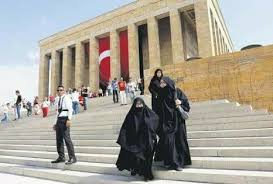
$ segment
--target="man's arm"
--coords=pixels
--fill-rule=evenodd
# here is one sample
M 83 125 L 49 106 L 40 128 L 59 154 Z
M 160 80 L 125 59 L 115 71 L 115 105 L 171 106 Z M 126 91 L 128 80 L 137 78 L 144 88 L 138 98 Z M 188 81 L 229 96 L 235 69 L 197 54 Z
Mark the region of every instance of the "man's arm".
M 68 120 L 72 120 L 72 115 L 73 111 L 72 104 L 72 100 L 66 96 L 65 104 L 68 111 Z

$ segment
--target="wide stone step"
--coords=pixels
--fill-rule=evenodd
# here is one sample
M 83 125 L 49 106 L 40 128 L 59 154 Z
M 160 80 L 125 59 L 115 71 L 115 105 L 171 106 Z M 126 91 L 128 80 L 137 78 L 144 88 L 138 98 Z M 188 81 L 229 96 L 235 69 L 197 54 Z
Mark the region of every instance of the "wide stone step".
M 185 121 L 189 129 L 198 130 L 206 130 L 229 129 L 238 129 L 269 128 L 273 128 L 273 115 L 259 115 L 255 116 L 233 117 L 222 118 L 198 120 L 191 120 Z M 95 121 L 89 118 L 78 122 L 73 120 L 72 126 L 73 130 L 83 130 L 104 129 L 106 130 L 113 127 L 120 127 L 123 121 L 116 121 L 107 120 Z M 0 130 L 1 134 L 7 132 L 7 133 L 12 132 L 16 133 L 21 132 L 31 132 L 40 131 L 46 129 L 52 129 L 52 125 L 54 124 L 54 121 L 49 121 L 46 123 L 37 124 L 33 126 L 27 124 L 26 127 L 13 127 L 7 128 Z
M 245 113 L 242 117 L 240 116 L 235 116 L 225 115 L 225 117 L 213 118 L 209 119 L 203 118 L 205 119 L 199 118 L 195 119 L 189 118 L 191 119 L 187 120 L 187 124 L 193 125 L 196 124 L 202 124 L 207 123 L 205 124 L 209 124 L 228 123 L 226 122 L 232 123 L 236 122 L 237 123 L 243 122 L 258 121 L 273 121 L 273 115 L 268 113 L 264 114 L 253 115 L 253 114 Z M 99 121 L 93 119 L 87 118 L 81 118 L 83 119 L 78 119 L 72 120 L 75 122 L 75 126 L 79 125 L 91 124 L 95 123 L 96 124 L 107 124 L 115 122 L 115 124 L 123 122 L 124 118 L 121 120 L 109 120 L 105 118 L 103 120 L 99 120 Z
M 212 124 L 228 122 L 239 122 L 256 121 L 269 120 L 273 121 L 273 115 L 268 113 L 262 112 L 262 114 L 248 113 L 240 114 L 244 116 L 238 116 L 224 115 L 224 117 L 212 118 L 208 119 L 204 118 L 205 119 L 199 118 L 195 119 L 190 117 L 190 119 L 186 121 L 190 124 L 201 124 L 205 123 Z M 123 122 L 125 115 L 122 119 L 121 117 L 120 120 L 116 120 L 104 118 L 101 120 L 93 119 L 92 117 L 90 118 L 82 117 L 78 119 L 73 120 L 73 123 L 74 121 L 76 125 L 86 124 L 91 124 L 95 123 L 98 124 L 106 122 Z
M 273 144 L 273 137 L 241 137 L 239 138 L 212 138 L 194 139 L 189 139 L 189 143 L 191 147 L 210 147 L 221 146 L 225 147 L 238 146 L 272 146 Z
M 127 177 L 123 176 L 111 175 L 97 174 L 99 173 L 82 172 L 56 169 L 31 166 L 15 164 L 12 164 L 0 163 L 0 172 L 5 173 L 16 175 L 22 175 L 27 177 L 31 177 L 49 180 L 68 183 L 75 184 L 88 184 L 92 183 L 99 184 L 105 183 L 118 184 L 125 184 L 129 182 L 133 184 L 138 184 L 145 183 L 139 178 Z M 164 180 L 157 180 L 152 182 L 155 184 L 161 184 L 165 183 L 174 184 L 199 184 L 201 183 L 189 182 L 178 181 Z M 7 168 L 11 168 L 12 169 L 7 169 Z
M 114 130 L 112 129 L 116 130 L 117 128 L 121 127 L 121 124 L 116 124 L 96 125 L 89 124 L 89 125 L 80 126 L 75 123 L 72 126 L 73 130 Z M 52 131 L 53 124 L 49 125 L 51 126 L 47 125 L 43 127 L 36 127 L 29 129 L 23 128 L 15 128 L 8 130 L 3 131 L 3 133 L 6 132 L 25 132 L 38 132 L 46 130 L 48 131 Z
M 191 108 L 191 109 L 190 113 L 194 116 L 203 116 L 206 114 L 214 115 L 217 114 L 222 114 L 229 113 L 227 114 L 238 113 L 243 113 L 262 112 L 267 112 L 267 110 L 259 110 L 253 111 L 251 106 L 247 105 L 241 106 L 237 106 L 235 105 L 236 103 L 232 104 L 225 104 L 214 106 L 207 108 Z M 107 109 L 107 111 L 99 111 L 95 112 L 93 111 L 86 113 L 82 114 L 81 118 L 95 117 L 108 116 L 114 114 L 117 116 L 125 116 L 128 112 L 130 108 L 131 107 L 129 107 L 125 109 L 115 108 L 111 109 Z
M 269 147 L 262 146 L 264 147 L 190 147 L 191 155 L 194 156 L 201 157 L 205 156 L 206 157 L 253 157 L 260 158 L 258 157 L 265 158 L 273 158 L 273 146 L 267 146 Z M 0 144 L 0 149 L 9 150 L 33 151 L 44 151 L 55 152 L 56 150 L 56 146 L 36 145 L 26 145 L 6 144 Z M 98 154 L 118 154 L 120 149 L 119 147 L 105 147 L 79 146 L 75 145 L 75 149 L 77 153 Z
M 189 131 L 188 134 L 188 138 L 226 138 L 231 137 L 229 138 L 236 137 L 262 137 L 273 136 L 273 128 L 263 128 L 261 129 L 250 129 L 232 130 L 225 130 L 207 131 Z
M 268 112 L 265 110 L 258 110 L 260 111 L 246 112 L 235 112 L 237 111 L 223 112 L 219 113 L 219 112 L 210 113 L 194 114 L 190 115 L 190 119 L 191 121 L 203 119 L 207 119 L 224 118 L 238 117 L 251 116 L 264 115 L 268 115 Z M 115 121 L 113 120 L 119 121 L 123 121 L 127 113 L 122 114 L 118 114 L 110 113 L 112 114 L 98 115 L 92 115 L 76 119 L 76 121 L 80 121 L 80 123 L 83 119 L 84 118 L 88 120 L 90 118 L 91 118 L 96 121 L 106 120 L 110 120 Z
M 188 140 L 191 147 L 212 147 L 225 146 L 223 147 L 232 146 L 273 146 L 273 137 L 241 137 L 237 138 L 210 138 L 194 139 L 190 139 Z M 100 146 L 111 147 L 118 146 L 115 140 L 73 140 L 73 143 L 78 146 Z M 0 140 L 0 144 L 13 144 L 32 145 L 53 145 L 57 144 L 55 140 Z
M 193 124 L 190 122 L 186 122 L 187 128 L 189 132 L 192 131 L 206 131 L 227 130 L 234 130 L 251 129 L 272 128 L 273 126 L 273 121 L 265 118 L 263 118 L 267 120 L 256 121 L 242 122 L 228 122 L 208 123 L 204 122 L 203 124 Z M 120 124 L 115 124 L 99 125 L 85 124 L 81 124 L 73 123 L 71 130 L 71 132 L 73 132 L 86 131 L 84 132 L 90 131 L 90 134 L 106 134 L 110 132 L 111 133 L 118 133 L 120 129 L 122 123 L 120 121 Z M 1 131 L 1 135 L 7 135 L 14 134 L 18 135 L 21 133 L 26 133 L 47 132 L 52 132 L 52 125 L 48 126 L 49 127 L 41 128 L 36 128 L 12 129 L 8 129 Z
M 192 157 L 192 165 L 188 168 L 198 168 L 221 169 L 232 169 L 245 170 L 268 171 L 273 171 L 273 158 L 231 158 L 227 157 L 223 158 L 217 157 Z M 1 156 L 5 156 L 26 157 L 37 158 L 52 159 L 56 159 L 58 153 L 54 152 L 22 151 L 4 150 L 0 150 L 0 163 L 1 161 Z M 111 164 L 115 164 L 117 159 L 118 155 L 108 154 L 86 154 L 78 153 L 77 156 L 78 161 L 84 162 L 107 163 Z
M 259 137 L 273 136 L 273 128 L 265 128 L 263 129 L 253 129 L 231 130 L 227 130 L 205 131 L 189 131 L 188 134 L 188 138 L 218 138 L 239 137 Z M 55 140 L 56 138 L 55 132 L 49 132 L 45 135 L 41 135 L 40 132 L 34 132 L 34 133 L 26 135 L 20 135 L 16 134 L 10 135 L 0 135 L 0 140 L 18 140 L 16 139 L 25 140 Z M 98 140 L 111 139 L 115 140 L 118 138 L 118 134 L 105 134 L 93 135 L 89 133 L 91 132 L 81 132 L 81 134 L 73 134 L 75 133 L 71 131 L 72 139 L 83 140 Z
M 264 121 L 255 121 L 236 123 L 238 122 L 233 123 L 229 122 L 224 123 L 212 124 L 206 124 L 206 122 L 203 123 L 205 124 L 187 124 L 187 130 L 190 131 L 207 131 L 226 130 L 235 130 L 252 129 L 271 128 L 273 127 L 273 121 L 270 121 L 266 120 Z
M 242 184 L 255 184 L 259 183 L 268 184 L 272 184 L 273 180 L 273 172 L 250 171 L 232 170 L 203 169 L 185 169 L 181 172 L 171 171 L 167 171 L 164 169 L 157 168 L 154 172 L 156 178 L 158 179 L 180 181 L 204 182 L 213 183 L 221 183 L 234 184 L 234 182 Z M 10 164 L 15 164 L 32 166 L 57 169 L 77 171 L 86 172 L 106 174 L 117 175 L 128 175 L 128 172 L 118 172 L 114 164 L 91 163 L 83 162 L 79 162 L 76 164 L 69 166 L 62 164 L 51 164 L 49 159 L 28 158 L 24 157 L 4 156 L 0 156 L 0 162 Z
M 29 135 L 38 136 L 44 136 L 57 135 L 54 133 L 56 132 L 51 129 L 53 128 L 48 128 L 46 129 L 41 129 L 40 131 L 36 131 L 30 132 L 32 131 L 15 132 L 11 131 L 12 132 L 1 132 L 1 135 L 6 136 L 31 136 Z M 119 134 L 117 133 L 120 131 L 111 129 L 99 130 L 72 130 L 75 128 L 72 128 L 70 134 L 73 135 L 95 135 L 112 134 Z

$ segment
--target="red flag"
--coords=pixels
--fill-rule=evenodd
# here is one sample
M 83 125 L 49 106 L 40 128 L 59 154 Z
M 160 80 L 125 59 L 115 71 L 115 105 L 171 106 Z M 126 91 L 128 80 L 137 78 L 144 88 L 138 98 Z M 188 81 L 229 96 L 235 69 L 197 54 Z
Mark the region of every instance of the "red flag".
M 107 37 L 99 39 L 99 57 L 100 75 L 100 87 L 105 90 L 107 88 L 110 78 L 110 37 Z
M 129 58 L 128 41 L 128 32 L 126 29 L 125 31 L 121 31 L 119 35 L 120 39 L 120 61 L 121 71 L 121 75 L 127 82 L 129 78 Z

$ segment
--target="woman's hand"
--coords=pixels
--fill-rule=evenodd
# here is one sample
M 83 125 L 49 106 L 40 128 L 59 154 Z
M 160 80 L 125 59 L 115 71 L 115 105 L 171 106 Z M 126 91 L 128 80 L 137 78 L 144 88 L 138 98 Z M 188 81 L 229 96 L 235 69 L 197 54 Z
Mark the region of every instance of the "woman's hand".
M 53 125 L 53 130 L 56 131 L 56 124 Z
M 176 105 L 181 105 L 181 101 L 178 99 L 175 101 Z

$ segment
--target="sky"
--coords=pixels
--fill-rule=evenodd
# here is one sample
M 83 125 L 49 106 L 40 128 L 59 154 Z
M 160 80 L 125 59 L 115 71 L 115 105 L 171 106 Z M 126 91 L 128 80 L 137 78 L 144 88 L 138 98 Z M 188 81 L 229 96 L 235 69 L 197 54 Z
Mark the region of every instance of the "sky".
M 38 92 L 38 72 L 39 54 L 38 41 L 46 37 L 84 21 L 90 19 L 131 2 L 134 0 L 82 0 L 78 1 L 72 0 L 43 0 L 45 1 L 29 0 L 22 1 L 14 0 L 0 0 L 0 83 L 1 87 L 0 92 L 0 104 L 10 100 L 14 98 L 14 90 L 20 89 L 24 97 L 31 100 Z M 264 45 L 273 44 L 273 1 L 269 0 L 219 0 L 220 6 L 234 45 L 236 51 L 247 45 L 255 43 Z

